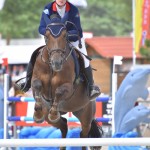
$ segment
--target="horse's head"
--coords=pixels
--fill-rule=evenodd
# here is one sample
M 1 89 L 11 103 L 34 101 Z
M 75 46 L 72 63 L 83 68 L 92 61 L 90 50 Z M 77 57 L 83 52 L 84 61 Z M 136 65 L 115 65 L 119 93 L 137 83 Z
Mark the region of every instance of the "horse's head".
M 48 24 L 46 29 L 45 40 L 48 52 L 50 65 L 51 65 L 52 69 L 57 72 L 62 70 L 63 64 L 66 58 L 68 45 L 67 42 L 67 32 L 65 24 L 62 23 L 57 21 L 57 22 L 52 23 Z

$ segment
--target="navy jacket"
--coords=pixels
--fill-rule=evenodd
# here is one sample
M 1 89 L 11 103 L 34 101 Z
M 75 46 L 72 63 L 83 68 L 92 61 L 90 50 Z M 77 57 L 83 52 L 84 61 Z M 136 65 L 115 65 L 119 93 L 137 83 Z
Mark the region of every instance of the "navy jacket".
M 75 6 L 68 2 L 66 2 L 66 9 L 64 17 L 63 16 L 62 20 L 65 24 L 65 21 L 69 21 L 75 24 L 79 33 L 79 34 L 82 39 L 83 35 L 82 30 L 80 22 L 80 18 L 78 9 Z M 46 29 L 46 23 L 44 19 L 44 15 L 48 15 L 47 16 L 49 19 L 51 15 L 55 14 L 60 15 L 57 12 L 56 6 L 56 2 L 52 2 L 48 4 L 47 4 L 44 9 L 42 13 L 41 19 L 39 27 L 39 33 L 43 35 L 45 35 Z M 68 24 L 67 25 L 67 31 L 72 34 L 76 34 L 77 32 L 73 26 L 74 25 Z M 72 41 L 76 41 L 78 40 L 77 36 L 72 36 L 68 38 L 70 39 L 68 40 Z

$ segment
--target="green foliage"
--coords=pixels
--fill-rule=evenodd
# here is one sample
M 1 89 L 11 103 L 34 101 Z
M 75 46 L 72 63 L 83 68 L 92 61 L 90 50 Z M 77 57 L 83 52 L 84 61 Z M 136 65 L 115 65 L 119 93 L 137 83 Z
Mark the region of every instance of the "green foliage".
M 90 31 L 94 33 L 94 35 L 101 36 L 106 36 L 104 35 L 111 36 L 129 35 L 131 31 L 132 33 L 132 1 L 130 0 L 87 0 L 88 4 L 88 5 L 87 9 L 80 9 L 81 15 L 81 20 L 84 32 L 85 31 Z
M 4 38 L 9 38 L 7 37 L 14 38 L 30 38 L 37 37 L 39 36 L 38 32 L 38 28 L 41 15 L 42 11 L 44 7 L 47 3 L 47 0 L 41 0 L 43 1 L 35 0 L 23 0 L 25 1 L 19 0 L 14 0 L 16 1 L 10 0 L 6 0 L 4 7 L 2 11 L 0 11 L 1 24 L 0 25 L 0 32 Z
M 150 59 L 150 39 L 146 39 L 145 41 L 145 45 L 140 48 L 140 53 L 145 57 L 149 59 Z
M 132 1 L 130 0 L 87 0 L 89 6 L 85 9 L 81 8 L 79 8 L 80 12 L 82 27 L 84 31 L 93 32 L 95 36 L 101 36 L 106 35 L 110 36 L 129 35 L 132 30 L 132 17 L 131 19 L 132 14 L 131 10 L 132 8 Z M 44 0 L 40 1 L 40 0 L 6 0 L 4 7 L 2 11 L 0 11 L 0 34 L 1 32 L 3 38 L 35 38 L 39 37 L 38 28 L 42 11 L 45 5 L 51 1 Z

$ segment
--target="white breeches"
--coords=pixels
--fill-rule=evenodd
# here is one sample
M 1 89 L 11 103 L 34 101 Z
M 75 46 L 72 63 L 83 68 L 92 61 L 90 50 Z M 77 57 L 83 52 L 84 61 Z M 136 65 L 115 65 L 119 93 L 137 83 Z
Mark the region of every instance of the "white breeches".
M 84 38 L 81 38 L 82 48 L 79 48 L 78 46 L 79 42 L 78 41 L 74 42 L 71 42 L 71 44 L 84 54 L 87 55 L 87 50 L 86 49 L 85 42 Z M 83 55 L 82 55 L 84 60 L 85 68 L 89 67 L 90 63 L 88 59 Z

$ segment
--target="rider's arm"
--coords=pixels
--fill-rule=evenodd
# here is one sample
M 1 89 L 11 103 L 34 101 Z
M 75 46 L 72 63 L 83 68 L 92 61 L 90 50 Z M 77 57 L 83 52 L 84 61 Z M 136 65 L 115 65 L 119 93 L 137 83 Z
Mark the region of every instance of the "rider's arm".
M 72 16 L 72 21 L 76 26 L 78 30 L 79 34 L 82 39 L 83 35 L 83 34 L 81 25 L 79 12 L 77 8 L 76 8 L 73 13 Z
M 39 28 L 39 33 L 43 35 L 45 35 L 46 29 L 46 24 L 44 20 L 44 15 L 45 15 L 43 11 L 41 18 Z
M 80 20 L 79 12 L 77 8 L 75 7 L 73 7 L 70 14 L 71 14 L 70 19 L 71 17 L 70 21 L 74 24 L 75 24 L 75 25 L 77 29 L 76 31 L 75 28 L 72 29 L 69 27 L 70 28 L 68 32 L 69 34 L 73 34 L 76 35 L 74 34 L 78 35 L 78 32 L 81 39 L 83 36 L 81 25 Z M 69 41 L 73 41 L 74 42 L 78 40 L 78 37 L 76 36 L 69 36 Z
M 45 6 L 45 7 L 42 13 L 40 22 L 39 29 L 38 29 L 40 34 L 45 35 L 46 31 L 46 23 L 44 17 L 45 19 L 45 16 L 49 18 L 50 14 L 49 9 L 49 5 Z

